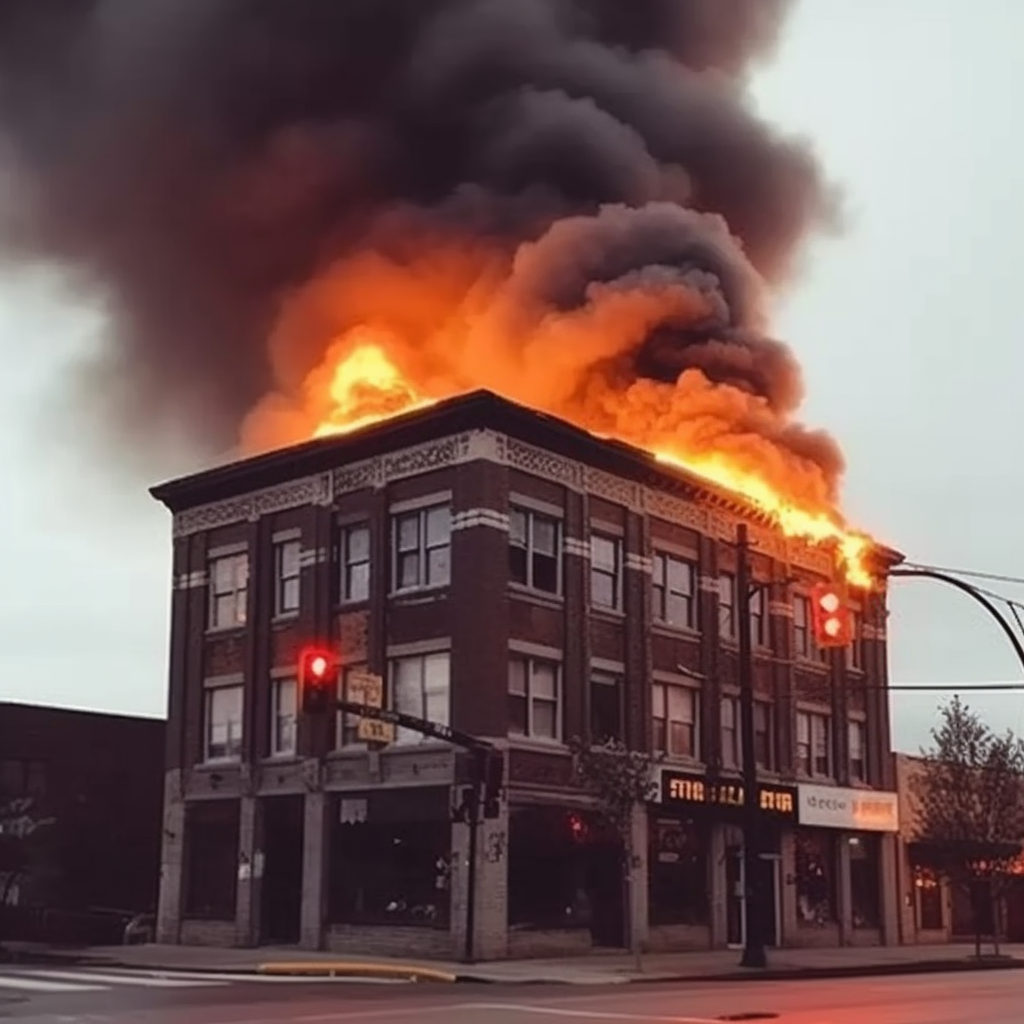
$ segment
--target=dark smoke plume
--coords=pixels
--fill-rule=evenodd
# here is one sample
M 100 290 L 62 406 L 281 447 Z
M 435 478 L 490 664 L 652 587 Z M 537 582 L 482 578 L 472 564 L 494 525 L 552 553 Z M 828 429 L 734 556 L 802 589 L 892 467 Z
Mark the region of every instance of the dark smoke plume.
M 512 253 L 519 243 L 544 239 L 532 298 L 560 308 L 584 301 L 590 287 L 653 287 L 662 279 L 706 289 L 720 305 L 707 324 L 665 323 L 632 356 L 634 374 L 669 380 L 689 366 L 765 397 L 772 408 L 788 413 L 800 398 L 799 371 L 786 348 L 765 338 L 756 299 L 761 279 L 776 283 L 790 272 L 802 238 L 833 219 L 832 200 L 811 154 L 758 119 L 745 100 L 745 76 L 773 47 L 790 3 L 777 0 L 5 0 L 0 9 L 0 181 L 11 181 L 0 203 L 0 251 L 6 260 L 57 262 L 109 302 L 115 327 L 102 356 L 82 377 L 83 388 L 137 444 L 168 427 L 187 430 L 208 450 L 232 444 L 242 417 L 274 383 L 266 342 L 284 294 L 343 257 L 418 217 L 434 231 L 472 227 Z M 785 441 L 834 472 L 839 455 L 828 441 L 796 429 Z M 720 215 L 729 232 L 688 216 L 681 208 Z M 569 216 L 593 218 L 585 230 L 550 230 Z M 321 353 L 295 355 L 309 367 Z M 526 286 L 528 269 L 511 286 Z

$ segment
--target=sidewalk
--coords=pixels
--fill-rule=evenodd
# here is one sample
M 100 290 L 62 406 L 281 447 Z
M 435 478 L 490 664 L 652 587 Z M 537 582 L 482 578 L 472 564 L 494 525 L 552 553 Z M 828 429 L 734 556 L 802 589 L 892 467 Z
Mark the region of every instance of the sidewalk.
M 621 952 L 595 952 L 586 957 L 488 962 L 470 966 L 453 962 L 351 956 L 286 948 L 230 949 L 149 944 L 130 946 L 92 947 L 74 951 L 82 965 L 174 971 L 250 973 L 363 974 L 406 976 L 432 981 L 459 981 L 506 984 L 525 983 L 558 983 L 582 985 L 602 985 L 634 982 L 784 979 L 928 973 L 985 969 L 1024 969 L 1024 945 L 1003 946 L 1000 959 L 989 956 L 975 959 L 973 945 L 951 945 L 826 949 L 797 949 L 769 950 L 767 970 L 745 970 L 738 966 L 739 952 L 727 950 L 645 954 L 642 973 L 635 970 L 632 956 Z

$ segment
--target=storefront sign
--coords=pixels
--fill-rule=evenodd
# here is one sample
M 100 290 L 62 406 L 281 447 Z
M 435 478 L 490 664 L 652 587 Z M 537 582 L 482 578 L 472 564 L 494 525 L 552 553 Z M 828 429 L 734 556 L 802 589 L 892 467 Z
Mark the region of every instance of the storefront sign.
M 744 807 L 744 791 L 741 783 L 730 781 L 711 782 L 704 776 L 663 770 L 661 778 L 661 798 L 664 805 L 714 806 L 737 809 Z M 775 816 L 795 819 L 796 805 L 796 791 L 794 787 L 780 785 L 760 784 L 758 788 L 758 809 Z
M 851 831 L 899 832 L 899 818 L 898 797 L 896 793 L 826 786 L 800 784 L 798 788 L 798 820 L 800 824 L 815 827 L 843 829 Z

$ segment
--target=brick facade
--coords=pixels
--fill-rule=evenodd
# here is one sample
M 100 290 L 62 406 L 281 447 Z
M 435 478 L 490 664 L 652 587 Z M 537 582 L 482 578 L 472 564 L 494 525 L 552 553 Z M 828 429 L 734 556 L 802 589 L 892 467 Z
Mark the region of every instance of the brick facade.
M 798 784 L 796 712 L 819 712 L 831 721 L 828 786 L 893 789 L 886 687 L 885 595 L 851 596 L 861 617 L 859 666 L 841 657 L 798 657 L 793 647 L 793 598 L 833 571 L 829 553 L 787 541 L 737 503 L 636 453 L 484 394 L 475 394 L 346 438 L 320 441 L 164 485 L 153 493 L 174 512 L 174 572 L 164 844 L 159 940 L 251 945 L 270 940 L 266 925 L 271 838 L 263 832 L 266 807 L 301 801 L 301 906 L 294 940 L 306 947 L 456 956 L 464 943 L 466 827 L 447 823 L 446 922 L 331 921 L 332 866 L 349 841 L 333 839 L 341 817 L 375 814 L 376 793 L 451 791 L 453 804 L 463 775 L 460 755 L 446 746 L 430 742 L 372 750 L 337 746 L 336 723 L 299 718 L 293 754 L 271 756 L 273 680 L 288 678 L 303 643 L 331 643 L 346 665 L 359 664 L 388 678 L 397 658 L 447 654 L 450 725 L 493 741 L 508 753 L 502 815 L 481 830 L 476 941 L 480 955 L 493 958 L 591 948 L 598 926 L 511 927 L 509 844 L 522 812 L 543 807 L 586 814 L 589 802 L 573 788 L 565 740 L 590 734 L 598 694 L 590 675 L 601 672 L 620 686 L 621 734 L 636 750 L 652 746 L 653 685 L 689 687 L 696 695 L 696 750 L 672 766 L 725 781 L 739 776 L 722 754 L 722 699 L 737 692 L 737 644 L 719 633 L 719 577 L 735 569 L 735 523 L 748 522 L 754 550 L 752 576 L 764 589 L 765 640 L 755 648 L 755 689 L 770 711 L 768 780 Z M 879 914 L 869 927 L 853 927 L 846 832 L 835 832 L 833 921 L 811 928 L 798 926 L 794 869 L 794 823 L 781 834 L 777 867 L 779 941 L 787 945 L 895 942 L 894 839 L 879 840 Z M 236 893 L 230 911 L 189 916 L 187 806 L 205 801 L 238 802 Z M 639 885 L 623 914 L 625 934 L 632 928 L 651 948 L 726 944 L 731 907 L 722 862 L 736 837 L 733 823 L 709 818 L 706 858 L 710 899 L 704 923 L 649 925 L 648 887 Z M 436 506 L 450 508 L 449 578 L 443 585 L 395 591 L 397 518 Z M 510 736 L 510 658 L 557 666 L 556 735 Z M 510 577 L 510 520 L 521 513 L 557 527 L 557 586 L 522 585 Z M 211 558 L 244 552 L 249 570 L 243 626 L 211 630 Z M 666 554 L 692 564 L 693 624 L 669 625 L 655 614 L 651 593 L 655 557 Z M 241 747 L 238 758 L 206 759 L 210 690 L 242 687 Z M 368 527 L 369 580 L 366 594 L 347 602 L 339 588 L 346 527 Z M 299 600 L 296 612 L 275 617 L 275 542 L 299 541 Z M 618 552 L 617 608 L 595 607 L 595 538 L 606 538 Z M 864 777 L 851 780 L 848 720 L 864 721 Z M 526 715 L 546 724 L 547 712 L 529 696 Z M 648 821 L 635 824 L 641 850 L 648 851 Z M 878 551 L 880 566 L 898 559 L 894 552 Z M 650 818 L 676 813 L 654 805 Z M 420 572 L 432 556 L 422 548 Z

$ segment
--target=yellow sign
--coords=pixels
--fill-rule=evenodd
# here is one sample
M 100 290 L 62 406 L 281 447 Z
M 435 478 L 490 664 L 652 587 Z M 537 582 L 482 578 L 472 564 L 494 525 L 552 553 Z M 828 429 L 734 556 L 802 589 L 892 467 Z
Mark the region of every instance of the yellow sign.
M 349 674 L 346 680 L 346 700 L 373 708 L 382 708 L 384 704 L 384 685 L 381 675 L 365 672 L 358 672 Z M 393 724 L 372 719 L 360 718 L 357 725 L 357 738 L 363 742 L 381 744 L 394 743 L 396 732 Z
M 744 790 L 741 784 L 729 782 L 712 783 L 702 778 L 666 773 L 664 794 L 668 801 L 686 803 L 709 804 L 738 808 L 744 806 Z M 761 810 L 789 816 L 794 814 L 795 809 L 794 790 L 790 787 L 777 787 L 760 784 L 758 788 L 758 805 Z

